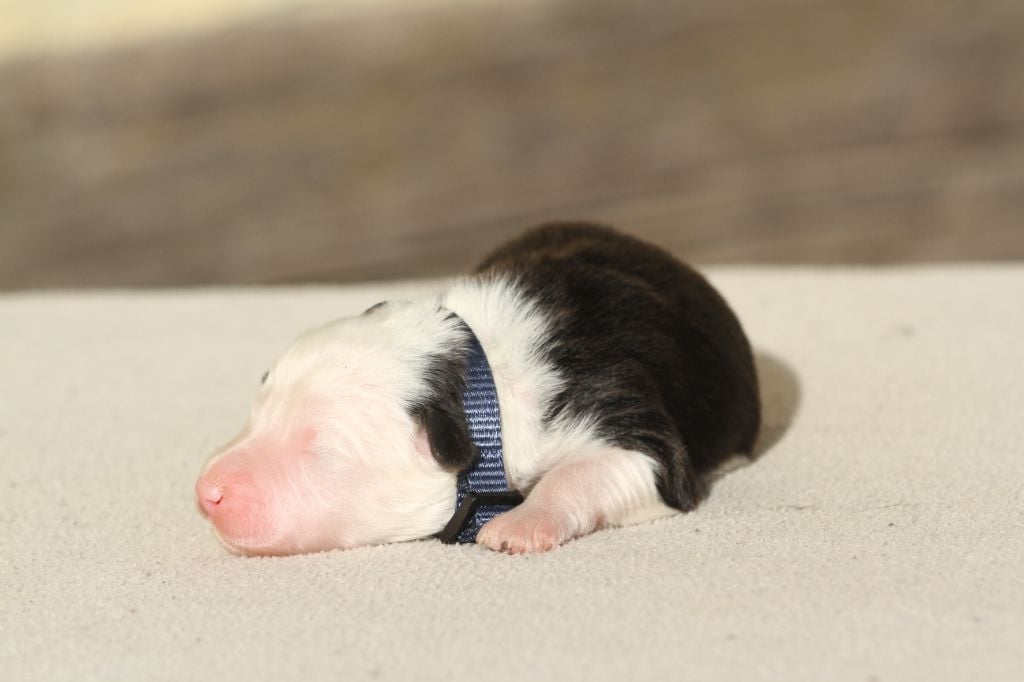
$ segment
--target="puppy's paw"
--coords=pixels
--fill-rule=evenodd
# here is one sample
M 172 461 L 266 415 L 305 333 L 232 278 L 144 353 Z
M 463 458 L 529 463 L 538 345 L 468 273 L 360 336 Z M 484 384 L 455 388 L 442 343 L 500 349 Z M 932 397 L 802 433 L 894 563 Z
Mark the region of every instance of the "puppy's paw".
M 484 525 L 478 533 L 476 542 L 493 550 L 515 554 L 544 552 L 555 548 L 573 538 L 575 533 L 571 523 L 566 519 L 545 509 L 533 508 L 525 504 L 496 517 Z

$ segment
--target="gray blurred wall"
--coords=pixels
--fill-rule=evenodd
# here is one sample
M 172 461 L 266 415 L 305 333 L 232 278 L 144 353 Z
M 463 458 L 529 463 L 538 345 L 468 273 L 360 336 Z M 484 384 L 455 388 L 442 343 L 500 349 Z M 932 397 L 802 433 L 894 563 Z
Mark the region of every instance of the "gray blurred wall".
M 1024 258 L 1024 1 L 699 0 L 690 2 L 583 0 L 513 3 L 479 2 L 362 4 L 336 12 L 279 12 L 222 28 L 141 40 L 133 44 L 21 56 L 0 65 L 0 288 L 270 283 L 404 278 L 457 272 L 527 225 L 551 219 L 588 218 L 621 226 L 698 263 L 878 263 Z

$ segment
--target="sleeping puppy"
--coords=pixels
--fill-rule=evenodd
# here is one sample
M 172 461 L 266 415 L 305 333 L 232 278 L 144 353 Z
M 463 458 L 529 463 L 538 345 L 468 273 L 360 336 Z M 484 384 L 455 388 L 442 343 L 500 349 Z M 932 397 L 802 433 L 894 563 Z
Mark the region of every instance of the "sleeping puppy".
M 455 281 L 437 298 L 418 302 L 382 302 L 356 317 L 334 321 L 301 335 L 266 374 L 244 430 L 209 460 L 196 484 L 197 503 L 229 550 L 250 555 L 299 553 L 433 537 L 446 527 L 456 511 L 458 474 L 474 466 L 478 448 L 471 435 L 463 402 L 471 349 L 479 342 L 491 370 L 500 418 L 503 467 L 508 486 L 526 500 L 482 524 L 474 539 L 488 548 L 516 553 L 545 551 L 604 527 L 634 524 L 695 508 L 702 495 L 704 476 L 731 455 L 750 452 L 761 421 L 757 381 L 749 343 L 729 306 L 702 276 L 655 247 L 601 226 L 549 223 L 496 250 L 472 275 Z

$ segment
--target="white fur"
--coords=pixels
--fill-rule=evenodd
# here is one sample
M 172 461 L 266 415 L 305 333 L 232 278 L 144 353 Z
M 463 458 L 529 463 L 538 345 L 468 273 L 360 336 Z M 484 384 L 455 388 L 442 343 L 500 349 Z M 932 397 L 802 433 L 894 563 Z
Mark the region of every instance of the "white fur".
M 273 460 L 297 457 L 286 445 L 296 430 L 311 429 L 316 433 L 304 465 L 287 464 L 287 473 L 264 487 L 264 497 L 272 504 L 273 529 L 258 527 L 247 537 L 221 538 L 240 551 L 256 553 L 354 546 L 412 539 L 431 535 L 454 511 L 454 475 L 439 468 L 423 445 L 423 438 L 403 406 L 427 390 L 422 378 L 430 353 L 453 342 L 459 330 L 441 314 L 430 314 L 430 307 L 398 303 L 376 315 L 337 320 L 302 334 L 275 364 L 259 392 L 243 435 L 213 457 L 203 472 L 217 474 L 217 465 L 227 458 L 239 459 L 254 449 L 263 449 L 260 460 L 243 466 L 258 471 L 273 467 Z M 254 445 L 263 439 L 276 446 L 270 450 Z M 313 544 L 307 539 L 313 528 L 317 539 Z
M 601 441 L 588 421 L 560 420 L 546 426 L 542 419 L 548 405 L 564 384 L 556 368 L 544 361 L 542 351 L 557 333 L 557 325 L 521 295 L 509 280 L 456 279 L 437 299 L 411 303 L 392 303 L 371 314 L 334 321 L 303 334 L 276 363 L 259 393 L 246 430 L 206 466 L 205 475 L 216 476 L 221 458 L 251 456 L 257 442 L 293 443 L 296 430 L 309 429 L 316 434 L 303 465 L 280 464 L 290 472 L 288 496 L 274 492 L 275 538 L 224 539 L 237 550 L 258 553 L 381 543 L 429 536 L 441 529 L 454 509 L 455 477 L 432 460 L 423 429 L 413 422 L 405 407 L 426 396 L 425 369 L 432 356 L 452 346 L 460 332 L 443 308 L 456 312 L 477 335 L 492 367 L 501 410 L 506 471 L 512 487 L 530 493 L 526 504 L 516 510 L 518 517 L 561 518 L 556 544 L 601 526 L 635 523 L 673 512 L 661 502 L 655 487 L 655 463 L 645 455 L 623 451 Z M 522 532 L 530 524 L 503 522 L 482 535 L 501 546 L 501 526 Z M 303 538 L 304 527 L 316 526 L 315 543 Z M 522 544 L 524 552 L 549 546 Z M 270 452 L 263 458 L 295 456 Z
M 463 280 L 455 283 L 441 296 L 440 303 L 460 316 L 476 334 L 487 356 L 495 381 L 501 413 L 504 461 L 510 484 L 517 489 L 526 490 L 567 451 L 556 446 L 572 432 L 577 440 L 590 440 L 585 427 L 579 424 L 550 429 L 543 428 L 542 419 L 548 404 L 564 384 L 555 368 L 544 362 L 540 351 L 550 342 L 552 322 L 525 299 L 508 280 Z
M 542 350 L 556 340 L 558 320 L 551 320 L 521 295 L 510 280 L 458 280 L 440 297 L 441 304 L 457 313 L 473 329 L 485 351 L 494 375 L 501 412 L 505 467 L 511 486 L 522 491 L 529 491 L 540 478 L 564 462 L 600 457 L 608 464 L 603 474 L 620 491 L 631 487 L 637 494 L 605 521 L 609 525 L 622 525 L 650 520 L 674 512 L 661 502 L 655 487 L 657 464 L 645 455 L 614 448 L 601 439 L 590 422 L 563 419 L 544 426 L 543 416 L 550 402 L 565 385 L 556 368 L 543 360 Z M 595 500 L 595 506 L 611 512 L 616 502 Z M 589 492 L 599 496 L 601 488 L 597 486 Z M 611 451 L 621 453 L 621 457 L 608 457 Z
M 487 523 L 478 534 L 477 542 L 493 549 L 517 553 L 546 551 L 602 527 L 617 526 L 650 521 L 676 512 L 661 501 L 656 489 L 654 462 L 644 454 L 595 443 L 580 456 L 562 461 L 542 477 L 523 504 Z

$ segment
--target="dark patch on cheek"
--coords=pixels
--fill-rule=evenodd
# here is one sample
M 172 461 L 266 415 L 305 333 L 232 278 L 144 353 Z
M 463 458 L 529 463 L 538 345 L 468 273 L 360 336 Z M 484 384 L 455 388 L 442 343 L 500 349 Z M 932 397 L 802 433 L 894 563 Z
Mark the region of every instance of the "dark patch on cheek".
M 269 376 L 269 371 L 265 371 L 260 380 L 260 384 L 263 385 L 265 384 Z
M 445 469 L 458 471 L 467 467 L 475 458 L 475 451 L 465 418 L 460 409 L 456 412 L 447 409 L 432 406 L 421 408 L 418 416 L 426 431 L 430 448 L 434 457 Z
M 424 427 L 432 454 L 442 467 L 451 471 L 459 471 L 471 465 L 477 454 L 469 433 L 468 423 L 462 407 L 462 395 L 466 380 L 469 329 L 463 324 L 462 339 L 451 347 L 433 356 L 424 373 L 424 379 L 429 389 L 426 398 L 410 406 L 410 415 Z

